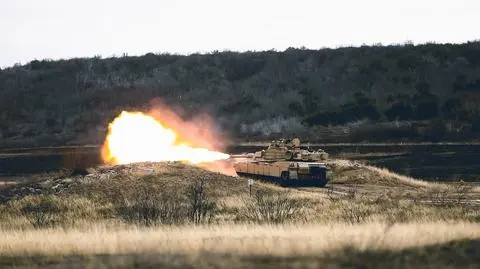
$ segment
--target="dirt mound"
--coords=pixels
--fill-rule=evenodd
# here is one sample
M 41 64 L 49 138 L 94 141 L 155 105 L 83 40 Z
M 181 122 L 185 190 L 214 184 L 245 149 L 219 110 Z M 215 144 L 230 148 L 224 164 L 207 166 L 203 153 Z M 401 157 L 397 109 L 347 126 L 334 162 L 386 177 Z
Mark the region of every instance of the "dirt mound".
M 397 186 L 399 185 L 415 187 L 429 187 L 438 184 L 431 183 L 392 172 L 387 169 L 371 166 L 355 161 L 336 159 L 326 161 L 332 172 L 332 183 L 376 184 L 383 185 L 393 185 Z
M 237 177 L 227 176 L 219 173 L 215 173 L 199 167 L 176 162 L 152 163 L 141 163 L 113 166 L 104 166 L 87 169 L 85 175 L 77 173 L 70 173 L 42 178 L 32 182 L 20 184 L 8 187 L 0 191 L 0 202 L 3 203 L 30 195 L 77 195 L 104 200 L 113 200 L 122 195 L 132 196 L 142 190 L 165 192 L 179 191 L 195 181 L 200 180 L 205 182 L 208 189 L 212 194 L 218 197 L 248 193 L 247 180 Z M 263 185 L 258 188 L 269 188 Z

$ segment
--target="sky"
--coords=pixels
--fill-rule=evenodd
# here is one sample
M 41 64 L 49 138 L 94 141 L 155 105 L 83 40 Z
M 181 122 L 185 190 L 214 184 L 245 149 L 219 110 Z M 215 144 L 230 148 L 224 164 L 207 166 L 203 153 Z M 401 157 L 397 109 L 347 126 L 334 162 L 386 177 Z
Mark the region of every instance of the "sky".
M 428 42 L 447 43 L 460 43 L 480 39 L 480 0 L 457 0 L 453 1 L 433 0 L 293 0 L 288 1 L 244 0 L 90 0 L 0 0 L 0 67 L 12 66 L 16 63 L 25 64 L 33 60 L 101 56 L 142 55 L 150 52 L 187 54 L 229 50 L 236 51 L 284 50 L 289 47 L 304 47 L 312 49 L 331 47 L 370 45 L 377 43 L 387 45 L 411 41 L 416 44 Z

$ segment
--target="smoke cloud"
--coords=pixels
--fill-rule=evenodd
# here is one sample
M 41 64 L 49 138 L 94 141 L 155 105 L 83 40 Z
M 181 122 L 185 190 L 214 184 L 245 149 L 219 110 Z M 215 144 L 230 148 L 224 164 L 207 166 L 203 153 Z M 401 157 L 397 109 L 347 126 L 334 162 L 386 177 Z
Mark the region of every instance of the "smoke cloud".
M 175 131 L 177 135 L 177 142 L 183 144 L 193 147 L 204 148 L 215 151 L 225 152 L 228 138 L 223 134 L 213 118 L 206 113 L 199 113 L 186 120 L 182 117 L 186 114 L 181 107 L 167 105 L 162 99 L 156 99 L 150 102 L 150 107 L 147 114 L 153 117 L 162 123 L 166 127 Z M 215 161 L 217 162 L 201 163 L 197 165 L 210 171 L 220 173 L 231 176 L 237 176 L 235 170 L 229 161 Z

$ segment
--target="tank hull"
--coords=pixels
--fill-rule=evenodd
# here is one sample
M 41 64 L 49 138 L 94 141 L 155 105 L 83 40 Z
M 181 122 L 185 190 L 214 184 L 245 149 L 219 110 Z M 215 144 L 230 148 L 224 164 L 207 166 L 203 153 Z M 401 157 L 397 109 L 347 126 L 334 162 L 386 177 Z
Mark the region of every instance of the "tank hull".
M 321 163 L 301 162 L 266 162 L 256 161 L 254 162 L 244 162 L 235 164 L 234 167 L 238 175 L 252 178 L 274 183 L 287 187 L 302 187 L 304 186 L 323 187 L 328 183 L 327 172 L 326 174 L 327 169 L 325 165 Z

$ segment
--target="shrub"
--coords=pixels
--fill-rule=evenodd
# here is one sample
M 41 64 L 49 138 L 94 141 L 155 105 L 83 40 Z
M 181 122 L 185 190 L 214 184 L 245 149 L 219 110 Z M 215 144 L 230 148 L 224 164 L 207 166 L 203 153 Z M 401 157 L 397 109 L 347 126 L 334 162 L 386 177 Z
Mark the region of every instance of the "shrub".
M 37 228 L 52 226 L 59 221 L 58 216 L 60 212 L 66 210 L 59 205 L 55 201 L 52 197 L 48 196 L 43 196 L 38 199 L 39 200 L 35 199 L 21 207 L 21 211 L 27 218 L 32 225 Z
M 102 209 L 91 201 L 85 198 L 67 197 L 60 197 L 52 195 L 45 196 L 41 195 L 35 195 L 33 196 L 27 196 L 19 200 L 10 201 L 6 210 L 6 211 L 13 216 L 24 216 L 34 228 L 38 228 L 51 227 L 61 225 L 71 225 L 80 220 L 94 221 L 98 218 L 97 210 Z
M 272 223 L 276 224 L 294 220 L 300 217 L 302 208 L 302 205 L 296 200 L 288 198 L 285 194 L 279 193 L 273 193 L 265 191 L 257 191 L 254 195 L 253 199 L 247 202 L 244 210 L 241 214 L 241 217 L 254 222 L 263 223 Z
M 209 223 L 214 217 L 217 211 L 217 206 L 216 202 L 209 194 L 206 190 L 206 184 L 205 179 L 199 179 L 188 185 L 185 192 L 167 192 L 169 191 L 158 192 L 146 189 L 138 190 L 133 197 L 125 198 L 120 204 L 117 209 L 118 214 L 126 221 L 138 224 L 149 226 L 160 224 L 165 224 L 169 225 L 176 224 L 181 224 L 189 222 L 196 224 L 203 223 Z
M 205 222 L 210 222 L 215 215 L 217 208 L 216 202 L 209 197 L 205 189 L 205 179 L 202 178 L 196 181 L 187 188 L 186 195 L 189 206 L 188 209 L 188 214 L 191 222 L 197 224 Z
M 361 204 L 350 203 L 346 204 L 342 207 L 342 217 L 345 222 L 352 224 L 358 224 L 366 222 L 368 218 L 373 214 L 372 209 L 367 206 Z
M 184 222 L 186 218 L 186 213 L 185 208 L 180 199 L 175 199 L 174 197 L 146 194 L 144 193 L 139 195 L 136 199 L 125 199 L 122 204 L 118 207 L 117 211 L 122 218 L 129 222 L 150 226 L 158 224 L 179 224 Z

